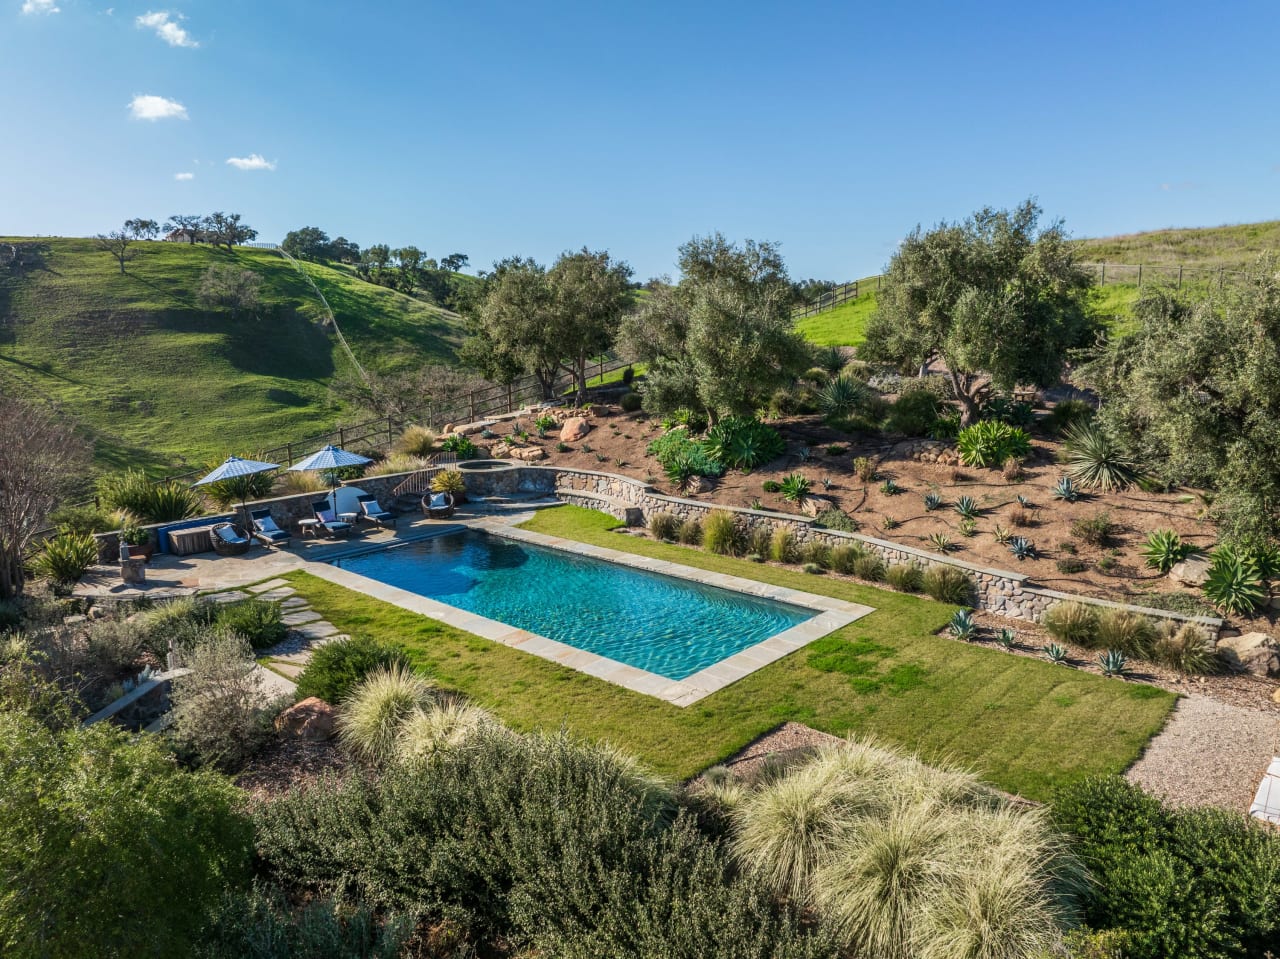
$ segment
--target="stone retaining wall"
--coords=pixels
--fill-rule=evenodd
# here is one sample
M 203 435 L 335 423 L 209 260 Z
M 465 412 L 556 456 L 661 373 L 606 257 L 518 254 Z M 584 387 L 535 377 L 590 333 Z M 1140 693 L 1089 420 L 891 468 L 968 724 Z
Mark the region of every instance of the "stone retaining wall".
M 553 495 L 565 502 L 603 511 L 633 526 L 645 525 L 655 513 L 667 512 L 681 521 L 704 521 L 709 513 L 718 509 L 735 514 L 745 530 L 786 528 L 801 545 L 817 540 L 832 546 L 855 543 L 879 555 L 887 565 L 911 563 L 921 567 L 946 566 L 962 569 L 974 580 L 976 607 L 1010 618 L 1039 622 L 1046 610 L 1060 601 L 1072 600 L 1102 607 L 1128 609 L 1154 618 L 1196 623 L 1216 640 L 1224 621 L 1215 617 L 1198 617 L 1054 591 L 1031 585 L 1025 574 L 976 565 L 955 558 L 860 534 L 820 528 L 808 517 L 721 505 L 660 494 L 644 482 L 620 475 L 550 466 L 523 465 L 489 473 L 466 473 L 468 491 L 477 495 Z

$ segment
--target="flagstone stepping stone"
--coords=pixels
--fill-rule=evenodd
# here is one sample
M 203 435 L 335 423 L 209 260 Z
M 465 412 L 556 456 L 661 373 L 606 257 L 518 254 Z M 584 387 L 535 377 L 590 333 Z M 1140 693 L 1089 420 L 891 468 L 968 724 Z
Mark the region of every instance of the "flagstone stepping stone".
M 249 587 L 253 593 L 258 594 L 277 589 L 281 587 L 286 587 L 289 585 L 287 581 L 282 579 L 276 578 L 260 584 Z
M 308 608 L 289 613 L 282 617 L 282 622 L 287 626 L 300 626 L 304 624 L 317 621 L 321 619 L 319 614 Z
M 326 621 L 318 621 L 292 628 L 293 632 L 311 640 L 318 640 L 338 634 L 338 629 Z
M 250 594 L 239 590 L 231 590 L 231 591 L 208 594 L 205 597 L 208 601 L 221 604 L 236 602 L 250 598 Z
M 308 607 L 307 601 L 301 597 L 293 596 L 282 601 L 280 605 L 284 609 L 295 609 L 299 607 Z
M 282 601 L 294 595 L 294 589 L 286 587 L 258 594 L 258 598 L 270 601 Z

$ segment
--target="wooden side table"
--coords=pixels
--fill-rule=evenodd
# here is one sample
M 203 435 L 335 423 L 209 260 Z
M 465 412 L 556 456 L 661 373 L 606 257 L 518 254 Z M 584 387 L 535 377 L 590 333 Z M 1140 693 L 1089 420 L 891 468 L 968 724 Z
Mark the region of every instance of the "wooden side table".
M 211 536 L 211 526 L 204 526 L 168 531 L 170 553 L 177 555 L 186 555 L 202 552 L 211 551 L 213 547 Z

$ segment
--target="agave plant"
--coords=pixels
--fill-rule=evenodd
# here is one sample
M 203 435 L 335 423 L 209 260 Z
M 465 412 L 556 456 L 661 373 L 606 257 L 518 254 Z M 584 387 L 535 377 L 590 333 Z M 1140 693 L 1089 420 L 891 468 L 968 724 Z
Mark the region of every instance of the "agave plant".
M 1203 587 L 1207 597 L 1222 613 L 1249 614 L 1262 605 L 1266 598 L 1261 570 L 1253 557 L 1227 546 L 1216 549 Z
M 1073 424 L 1064 433 L 1064 446 L 1068 475 L 1087 488 L 1111 491 L 1124 488 L 1136 482 L 1140 474 L 1137 463 L 1126 455 L 1115 438 L 1095 422 Z
M 999 630 L 997 634 L 997 641 L 1004 649 L 1012 649 L 1016 644 L 1017 633 L 1012 629 L 1007 627 Z
M 980 514 L 979 508 L 973 497 L 966 495 L 958 498 L 953 507 L 957 514 L 959 514 L 963 519 L 970 520 L 976 519 Z
M 797 455 L 801 463 L 807 463 L 812 459 L 813 455 L 812 449 L 807 446 L 803 446 L 797 451 Z
M 1126 656 L 1121 650 L 1109 649 L 1099 656 L 1098 661 L 1102 669 L 1104 676 L 1113 677 L 1124 676 L 1128 671 L 1128 661 Z
M 1008 548 L 1013 556 L 1020 561 L 1034 557 L 1035 553 L 1034 545 L 1024 537 L 1019 536 L 1011 538 L 1008 544 Z
M 953 638 L 969 641 L 974 637 L 977 631 L 977 626 L 974 620 L 972 611 L 963 609 L 956 611 L 946 627 Z
M 1033 505 L 1028 497 L 1023 494 L 1017 494 L 1016 499 L 1017 503 L 1022 507 L 1026 509 L 1033 508 Z
M 942 505 L 943 501 L 941 495 L 935 492 L 925 493 L 923 500 L 925 510 L 931 512 L 937 510 Z
M 1059 479 L 1052 492 L 1054 498 L 1070 502 L 1075 502 L 1079 497 L 1079 489 L 1069 476 L 1064 476 Z
M 1056 664 L 1067 664 L 1068 660 L 1068 652 L 1066 648 L 1056 643 L 1051 643 L 1041 648 L 1049 660 Z
M 952 542 L 949 536 L 943 533 L 935 532 L 929 536 L 929 541 L 935 550 L 941 553 L 948 553 L 952 548 Z
M 962 519 L 959 524 L 959 531 L 965 538 L 970 538 L 976 535 L 978 529 L 976 520 L 972 519 Z
M 993 537 L 998 544 L 1007 545 L 1013 535 L 1007 528 L 997 523 L 992 532 Z
M 1146 566 L 1167 574 L 1172 567 L 1185 558 L 1189 548 L 1173 530 L 1155 530 L 1147 536 L 1141 552 L 1145 559 Z
M 888 516 L 884 516 L 881 522 L 882 530 L 889 531 L 896 529 L 900 525 L 898 521 L 892 517 Z
M 887 479 L 880 485 L 880 490 L 883 494 L 891 496 L 897 495 L 903 492 L 903 488 L 898 485 L 891 479 Z
M 819 392 L 817 398 L 818 406 L 826 416 L 835 419 L 847 419 L 870 400 L 872 393 L 869 387 L 852 377 L 841 375 L 828 382 Z
M 801 474 L 793 473 L 784 478 L 779 485 L 779 490 L 784 498 L 790 502 L 799 502 L 807 498 L 811 488 L 810 481 Z

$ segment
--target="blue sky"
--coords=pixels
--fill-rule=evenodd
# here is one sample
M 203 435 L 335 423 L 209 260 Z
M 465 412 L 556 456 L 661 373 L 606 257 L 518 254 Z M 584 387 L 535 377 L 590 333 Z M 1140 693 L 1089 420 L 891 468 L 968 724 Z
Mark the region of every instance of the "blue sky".
M 269 240 L 308 223 L 361 243 L 416 244 L 434 257 L 461 250 L 479 267 L 513 253 L 548 260 L 569 247 L 607 248 L 645 277 L 671 272 L 679 243 L 712 230 L 780 242 L 793 276 L 849 279 L 879 271 L 905 231 L 987 205 L 1010 206 L 1033 194 L 1077 236 L 1278 218 L 1280 9 L 1273 4 L 781 3 L 331 3 L 318 0 L 147 0 L 0 0 L 0 80 L 6 93 L 0 167 L 0 233 L 91 235 L 132 217 L 237 210 Z

